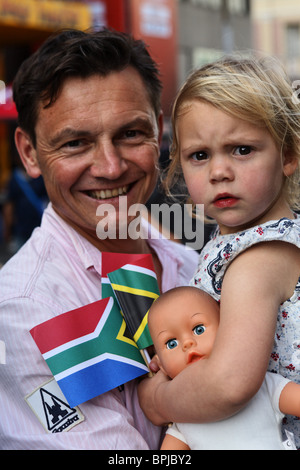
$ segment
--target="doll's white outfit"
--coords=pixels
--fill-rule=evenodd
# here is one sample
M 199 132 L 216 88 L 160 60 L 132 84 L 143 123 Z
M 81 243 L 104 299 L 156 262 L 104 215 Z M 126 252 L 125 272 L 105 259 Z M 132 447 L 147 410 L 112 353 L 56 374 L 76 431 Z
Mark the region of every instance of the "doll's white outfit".
M 172 425 L 167 431 L 167 433 L 186 443 L 191 450 L 282 450 L 295 448 L 292 440 L 288 440 L 283 443 L 281 432 L 281 423 L 284 416 L 279 409 L 279 398 L 282 390 L 289 381 L 279 374 L 275 374 L 268 372 L 261 388 L 244 409 L 235 415 L 229 418 L 218 422 L 201 424 L 195 423 L 177 423 Z
M 205 290 L 217 300 L 220 301 L 222 283 L 225 271 L 230 263 L 237 256 L 245 250 L 258 243 L 270 241 L 279 241 L 291 243 L 300 248 L 300 217 L 296 215 L 294 220 L 285 218 L 268 222 L 238 233 L 221 235 L 216 230 L 216 235 L 206 244 L 201 253 L 198 268 L 190 284 Z M 295 382 L 300 384 L 300 277 L 290 299 L 281 304 L 278 313 L 275 339 L 268 370 L 277 373 Z M 289 416 L 284 419 L 283 428 L 294 434 L 296 445 L 300 449 L 300 418 Z

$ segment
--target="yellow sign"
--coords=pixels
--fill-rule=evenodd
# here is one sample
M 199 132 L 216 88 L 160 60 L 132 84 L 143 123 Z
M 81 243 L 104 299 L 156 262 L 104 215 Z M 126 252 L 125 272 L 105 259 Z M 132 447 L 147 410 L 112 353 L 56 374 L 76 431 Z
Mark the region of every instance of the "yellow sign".
M 0 0 L 0 28 L 1 24 L 49 30 L 50 31 L 61 28 L 74 28 L 84 30 L 92 26 L 92 13 L 89 6 L 74 2 L 51 1 L 25 0 Z

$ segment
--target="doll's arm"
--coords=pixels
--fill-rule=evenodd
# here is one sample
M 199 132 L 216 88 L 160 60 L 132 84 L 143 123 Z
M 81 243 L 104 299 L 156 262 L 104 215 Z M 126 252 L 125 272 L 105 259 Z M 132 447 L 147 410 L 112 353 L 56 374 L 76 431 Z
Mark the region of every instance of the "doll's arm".
M 280 396 L 279 403 L 279 407 L 281 412 L 285 414 L 296 416 L 300 418 L 300 384 L 293 382 L 289 382 L 283 389 Z
M 160 450 L 190 450 L 189 446 L 187 444 L 173 436 L 167 433 L 162 443 Z

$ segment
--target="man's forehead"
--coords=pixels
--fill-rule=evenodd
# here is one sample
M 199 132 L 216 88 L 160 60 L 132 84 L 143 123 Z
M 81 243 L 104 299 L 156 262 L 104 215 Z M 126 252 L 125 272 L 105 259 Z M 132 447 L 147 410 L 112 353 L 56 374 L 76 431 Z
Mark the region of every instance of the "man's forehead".
M 124 88 L 117 86 L 120 82 L 118 77 L 116 84 L 105 82 L 105 86 L 102 87 L 101 77 L 93 76 L 86 80 L 78 79 L 72 79 L 66 80 L 62 89 L 56 100 L 50 106 L 45 108 L 46 102 L 40 103 L 38 114 L 37 127 L 39 126 L 40 121 L 48 121 L 52 119 L 54 127 L 59 127 L 72 128 L 76 130 L 90 131 L 91 126 L 102 125 L 106 128 L 108 124 L 112 124 L 113 128 L 125 128 L 134 125 L 151 128 L 156 127 L 157 121 L 154 110 L 151 104 L 144 87 L 137 89 L 132 84 L 124 83 Z M 96 132 L 96 129 L 91 131 Z
M 111 89 L 115 89 L 115 84 L 118 83 L 117 89 L 122 93 L 123 91 L 132 89 L 133 93 L 144 93 L 148 98 L 148 90 L 139 72 L 134 67 L 127 67 L 126 69 L 119 71 L 113 71 L 106 75 L 97 74 L 97 73 L 87 76 L 88 77 L 74 76 L 66 77 L 61 83 L 56 95 L 53 98 L 53 103 L 60 98 L 61 95 L 67 96 L 69 99 L 73 98 L 74 89 L 77 96 L 83 93 L 86 87 L 88 92 L 91 84 L 96 86 L 100 94 L 109 91 L 111 94 Z M 49 104 L 50 100 L 49 93 L 45 92 L 45 99 L 42 99 L 42 107 Z M 49 90 L 51 93 L 51 86 Z

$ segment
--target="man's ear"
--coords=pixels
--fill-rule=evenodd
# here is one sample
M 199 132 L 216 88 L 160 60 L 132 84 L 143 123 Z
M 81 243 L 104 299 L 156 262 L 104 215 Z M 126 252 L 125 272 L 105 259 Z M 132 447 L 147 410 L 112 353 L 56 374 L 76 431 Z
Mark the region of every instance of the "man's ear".
M 37 178 L 41 175 L 41 171 L 37 159 L 37 153 L 35 148 L 30 138 L 26 132 L 21 128 L 17 127 L 15 134 L 15 144 L 17 148 L 19 155 L 28 175 L 33 178 Z
M 296 170 L 298 166 L 298 159 L 296 155 L 294 153 L 290 152 L 287 151 L 284 156 L 283 168 L 283 172 L 286 177 L 293 175 Z

